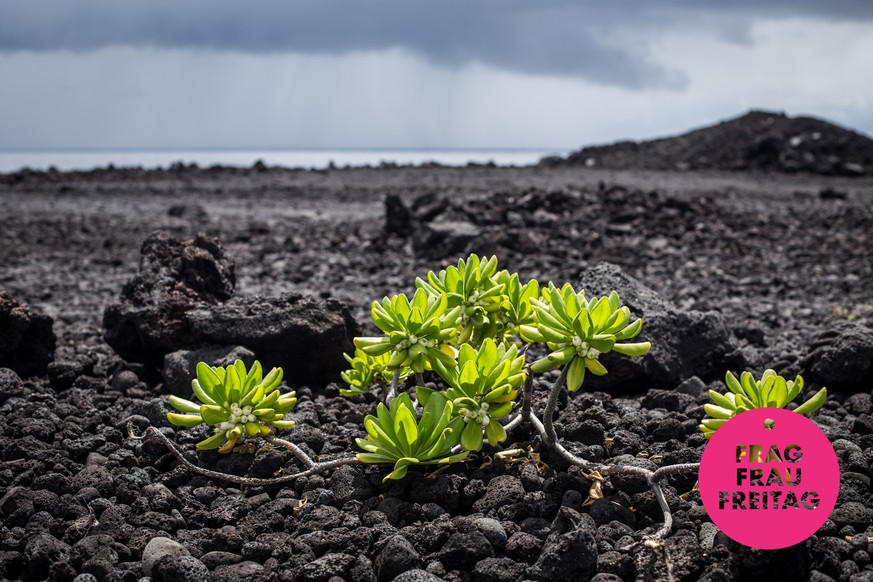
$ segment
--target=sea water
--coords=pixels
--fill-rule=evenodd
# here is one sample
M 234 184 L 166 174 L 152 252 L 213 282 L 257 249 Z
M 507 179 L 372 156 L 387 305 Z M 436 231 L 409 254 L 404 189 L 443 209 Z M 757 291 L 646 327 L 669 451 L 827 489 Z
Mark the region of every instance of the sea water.
M 447 166 L 461 166 L 471 163 L 485 164 L 492 163 L 501 166 L 523 166 L 536 164 L 541 158 L 552 155 L 567 155 L 565 150 L 525 149 L 401 149 L 393 150 L 371 149 L 274 149 L 266 150 L 205 149 L 201 150 L 136 150 L 0 151 L 0 173 L 14 172 L 24 168 L 46 170 L 52 167 L 63 171 L 115 167 L 167 168 L 178 162 L 206 167 L 216 165 L 240 167 L 249 167 L 259 161 L 267 165 L 291 168 L 323 169 L 332 166 L 377 166 L 384 163 L 403 165 L 416 165 L 435 163 Z

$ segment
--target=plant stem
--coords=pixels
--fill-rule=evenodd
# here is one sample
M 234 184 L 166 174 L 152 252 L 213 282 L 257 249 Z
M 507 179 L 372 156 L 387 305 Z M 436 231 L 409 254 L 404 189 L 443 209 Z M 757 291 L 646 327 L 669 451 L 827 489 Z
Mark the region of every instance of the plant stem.
M 559 396 L 565 384 L 569 368 L 569 363 L 562 368 L 560 376 L 551 389 L 547 403 L 543 414 L 544 436 L 544 441 L 547 445 L 554 446 L 557 441 L 557 437 L 553 423 L 553 419 L 556 409 Z
M 415 374 L 416 386 L 420 386 L 424 387 L 425 385 L 423 374 L 416 372 Z
M 317 463 L 295 444 L 289 441 L 275 437 L 269 436 L 264 439 L 269 443 L 289 449 L 296 458 L 304 464 L 308 468 L 314 467 Z
M 246 486 L 270 486 L 292 482 L 300 478 L 332 470 L 344 465 L 357 464 L 361 462 L 356 458 L 343 458 L 313 464 L 305 470 L 289 475 L 271 478 L 260 478 L 242 477 L 203 468 L 195 465 L 186 459 L 183 455 L 167 437 L 154 427 L 149 426 L 143 434 L 138 436 L 134 435 L 130 423 L 128 427 L 130 437 L 139 440 L 144 439 L 147 434 L 155 435 L 181 463 L 192 472 L 211 478 L 235 483 Z
M 556 440 L 550 444 L 546 443 L 556 452 L 569 463 L 583 467 L 585 470 L 590 472 L 592 469 L 586 460 L 571 453 Z M 530 422 L 539 433 L 544 442 L 546 442 L 547 437 L 545 425 L 535 416 L 531 415 Z
M 531 415 L 532 400 L 533 378 L 533 374 L 530 368 L 530 365 L 526 365 L 526 377 L 523 392 L 523 399 L 521 412 L 520 416 L 524 422 L 529 422 Z
M 400 377 L 400 371 L 399 369 L 394 372 L 390 386 L 385 398 L 385 405 L 389 404 L 395 397 L 397 393 L 397 387 L 399 383 Z

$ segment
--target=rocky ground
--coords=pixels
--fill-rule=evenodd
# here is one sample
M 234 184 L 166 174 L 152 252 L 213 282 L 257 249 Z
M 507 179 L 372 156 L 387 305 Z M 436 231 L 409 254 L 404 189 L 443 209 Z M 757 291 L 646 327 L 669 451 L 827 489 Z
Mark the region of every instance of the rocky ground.
M 536 168 L 382 168 L 311 171 L 177 167 L 167 171 L 120 170 L 0 174 L 0 516 L 0 578 L 40 580 L 282 580 L 669 580 L 872 580 L 870 464 L 873 460 L 873 178 L 791 174 L 637 171 L 542 165 Z M 444 471 L 414 470 L 400 483 L 381 484 L 384 468 L 349 466 L 284 487 L 242 488 L 191 474 L 155 439 L 130 439 L 126 420 L 158 426 L 200 465 L 239 475 L 266 477 L 294 470 L 291 454 L 273 448 L 255 457 L 192 452 L 202 430 L 170 428 L 163 417 L 168 393 L 184 393 L 197 350 L 212 345 L 211 358 L 254 357 L 281 363 L 300 399 L 288 437 L 324 460 L 349 454 L 375 399 L 342 399 L 334 379 L 350 334 L 370 330 L 368 303 L 387 294 L 412 291 L 414 277 L 444 266 L 471 251 L 498 256 L 502 266 L 541 281 L 570 282 L 598 293 L 615 287 L 644 319 L 654 352 L 635 366 L 606 365 L 614 372 L 559 404 L 558 432 L 592 460 L 610 459 L 650 466 L 698 460 L 705 441 L 697 431 L 708 386 L 719 390 L 725 369 L 803 373 L 810 391 L 826 384 L 832 396 L 814 418 L 831 439 L 841 461 L 842 485 L 836 511 L 814 538 L 784 551 L 756 551 L 737 545 L 716 530 L 698 501 L 693 475 L 672 479 L 666 489 L 676 522 L 665 546 L 630 545 L 661 523 L 657 503 L 645 483 L 614 478 L 603 484 L 604 499 L 587 505 L 590 479 L 551 454 L 523 427 L 507 443 L 523 452 L 503 460 L 486 451 Z M 550 378 L 537 381 L 540 395 Z

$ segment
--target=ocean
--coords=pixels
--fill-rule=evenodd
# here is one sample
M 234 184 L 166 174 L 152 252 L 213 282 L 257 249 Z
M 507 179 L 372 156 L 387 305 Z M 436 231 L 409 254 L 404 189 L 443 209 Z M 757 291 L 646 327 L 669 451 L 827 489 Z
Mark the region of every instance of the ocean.
M 535 164 L 543 157 L 551 155 L 566 155 L 570 150 L 552 149 L 493 149 L 428 149 L 424 150 L 402 149 L 393 150 L 373 149 L 268 149 L 261 150 L 205 149 L 201 150 L 140 150 L 0 151 L 0 173 L 14 172 L 23 169 L 46 170 L 53 167 L 59 170 L 88 170 L 110 166 L 118 167 L 166 168 L 178 162 L 206 167 L 217 165 L 240 167 L 250 167 L 259 160 L 268 166 L 279 166 L 291 168 L 324 169 L 332 164 L 337 167 L 354 166 L 377 166 L 384 162 L 402 165 L 417 165 L 433 162 L 448 166 L 461 166 L 471 163 L 493 163 L 500 166 L 521 166 Z

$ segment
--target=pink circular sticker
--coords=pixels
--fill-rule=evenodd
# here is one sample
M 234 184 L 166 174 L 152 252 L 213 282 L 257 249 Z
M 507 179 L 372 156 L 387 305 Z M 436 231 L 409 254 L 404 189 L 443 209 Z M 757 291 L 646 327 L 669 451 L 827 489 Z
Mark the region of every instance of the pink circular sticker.
M 704 507 L 715 525 L 729 537 L 742 544 L 759 549 L 779 549 L 804 541 L 817 531 L 832 513 L 837 499 L 840 483 L 839 465 L 833 447 L 824 433 L 811 421 L 802 415 L 784 409 L 764 408 L 741 413 L 720 427 L 707 444 L 701 459 L 699 474 L 699 490 Z

